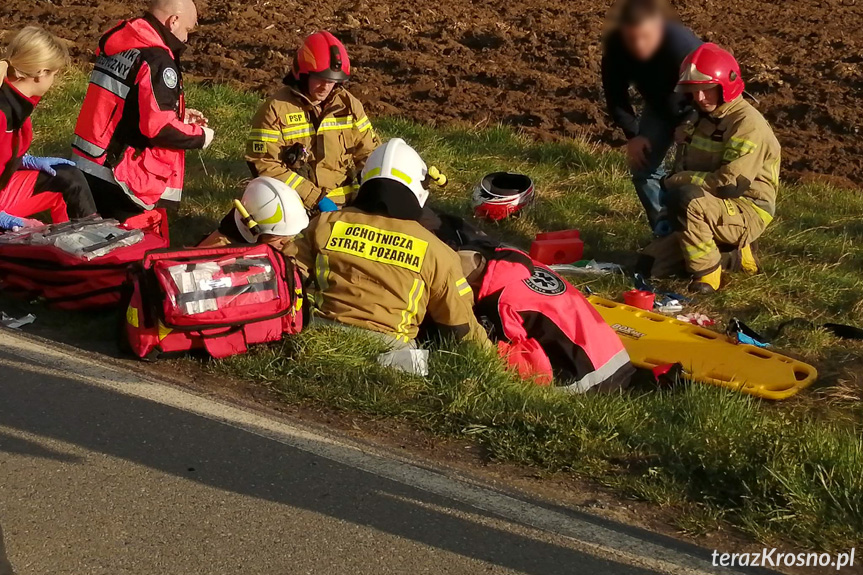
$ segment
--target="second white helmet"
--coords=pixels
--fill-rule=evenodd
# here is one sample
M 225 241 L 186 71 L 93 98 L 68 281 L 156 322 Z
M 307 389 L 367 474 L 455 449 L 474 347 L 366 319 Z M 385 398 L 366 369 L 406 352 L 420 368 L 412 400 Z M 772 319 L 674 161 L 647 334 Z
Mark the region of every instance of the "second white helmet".
M 267 177 L 258 177 L 249 182 L 243 194 L 241 202 L 253 220 L 257 223 L 260 234 L 268 234 L 278 236 L 295 236 L 308 227 L 309 219 L 304 205 L 297 192 L 286 184 L 273 178 Z M 251 231 L 247 225 L 242 221 L 243 216 L 235 209 L 235 220 L 240 233 L 246 241 L 252 243 L 256 242 L 259 236 Z
M 379 178 L 392 180 L 403 184 L 412 192 L 419 202 L 420 207 L 424 207 L 430 193 L 425 186 L 428 174 L 428 167 L 417 152 L 401 138 L 394 138 L 374 150 L 366 162 L 362 174 L 362 183 Z

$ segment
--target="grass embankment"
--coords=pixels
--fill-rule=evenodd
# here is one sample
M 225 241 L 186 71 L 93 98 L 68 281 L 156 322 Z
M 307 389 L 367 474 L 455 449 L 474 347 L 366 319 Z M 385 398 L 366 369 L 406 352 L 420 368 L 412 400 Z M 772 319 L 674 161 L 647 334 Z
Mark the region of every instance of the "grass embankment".
M 786 539 L 804 547 L 844 548 L 863 539 L 863 445 L 859 346 L 845 344 L 817 330 L 791 330 L 777 342 L 779 347 L 819 365 L 822 385 L 782 404 L 771 404 L 709 386 L 683 386 L 665 391 L 646 390 L 608 397 L 568 397 L 514 380 L 492 357 L 466 345 L 434 352 L 429 378 L 414 377 L 379 367 L 371 360 L 379 351 L 375 343 L 333 329 L 322 329 L 210 366 L 275 389 L 287 402 L 310 403 L 404 421 L 431 433 L 472 439 L 483 446 L 493 459 L 521 463 L 543 470 L 572 472 L 632 497 L 679 509 L 677 527 L 692 534 L 710 530 L 728 522 L 764 541 Z M 591 258 L 624 261 L 649 238 L 621 156 L 578 142 L 534 143 L 504 128 L 465 129 L 422 126 L 400 119 L 377 120 L 376 126 L 384 136 L 401 135 L 450 175 L 451 185 L 432 199 L 436 206 L 467 215 L 470 187 L 485 173 L 500 169 L 524 171 L 536 180 L 540 201 L 530 214 L 489 230 L 524 247 L 536 231 L 580 228 Z M 735 315 L 762 329 L 786 318 L 803 316 L 816 321 L 863 323 L 863 250 L 863 197 L 858 192 L 815 185 L 785 186 L 779 199 L 779 217 L 761 242 L 765 273 L 753 278 L 735 277 L 726 292 L 702 300 L 697 308 L 720 320 Z M 189 103 L 207 113 L 218 135 L 214 146 L 202 154 L 189 153 L 185 201 L 171 228 L 175 244 L 190 243 L 215 226 L 248 175 L 241 159 L 247 123 L 259 98 L 218 86 L 189 86 Z M 36 114 L 37 141 L 46 151 L 65 152 L 85 83 L 77 74 L 47 98 Z M 630 285 L 624 277 L 604 277 L 586 282 L 598 293 L 614 298 Z M 682 283 L 668 282 L 668 288 L 683 289 Z

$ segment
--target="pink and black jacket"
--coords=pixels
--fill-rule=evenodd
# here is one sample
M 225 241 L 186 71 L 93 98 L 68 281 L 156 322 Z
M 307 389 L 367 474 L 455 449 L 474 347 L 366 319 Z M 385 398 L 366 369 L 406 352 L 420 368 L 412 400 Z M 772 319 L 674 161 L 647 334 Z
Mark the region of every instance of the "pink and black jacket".
M 617 334 L 606 324 L 598 313 L 580 292 L 550 269 L 530 259 L 528 255 L 516 249 L 506 247 L 486 248 L 477 249 L 488 261 L 477 296 L 475 313 L 480 323 L 486 327 L 492 340 L 501 342 L 509 360 L 522 373 L 537 376 L 539 381 L 549 381 L 551 374 L 569 391 L 581 393 L 601 385 L 605 388 L 622 388 L 627 386 L 635 370 Z M 476 249 L 468 246 L 463 249 Z
M 78 167 L 89 175 L 117 185 L 139 206 L 150 210 L 158 201 L 179 202 L 182 193 L 185 165 L 185 150 L 202 148 L 206 140 L 201 126 L 184 124 L 185 108 L 180 57 L 185 45 L 151 14 L 139 18 L 121 22 L 100 39 L 97 58 L 75 130 L 73 149 Z

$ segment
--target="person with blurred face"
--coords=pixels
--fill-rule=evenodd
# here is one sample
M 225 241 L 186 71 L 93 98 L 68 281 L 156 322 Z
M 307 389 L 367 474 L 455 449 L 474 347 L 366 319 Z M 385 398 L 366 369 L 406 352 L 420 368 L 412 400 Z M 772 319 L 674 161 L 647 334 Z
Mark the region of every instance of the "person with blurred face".
M 28 219 L 32 215 L 48 210 L 54 224 L 95 214 L 95 207 L 89 187 L 82 173 L 76 169 L 71 161 L 61 158 L 31 156 L 28 151 L 33 139 L 33 132 L 30 116 L 41 99 L 52 87 L 59 72 L 67 63 L 68 55 L 65 45 L 57 38 L 41 28 L 30 26 L 14 35 L 0 58 L 0 231 L 24 227 L 41 225 L 41 221 Z
M 620 0 L 616 6 L 615 25 L 605 39 L 602 62 L 602 78 L 608 113 L 627 138 L 626 153 L 634 187 L 647 215 L 650 226 L 656 236 L 661 237 L 672 232 L 660 182 L 664 174 L 664 160 L 673 143 L 675 129 L 684 117 L 684 98 L 674 91 L 680 66 L 685 57 L 702 43 L 693 32 L 679 23 L 669 19 L 663 0 Z M 643 103 L 640 115 L 635 114 L 629 88 L 634 87 L 641 97 Z
M 743 98 L 744 86 L 738 62 L 730 53 L 714 44 L 707 43 L 694 50 L 682 63 L 677 91 L 690 99 L 698 111 L 698 119 L 689 129 L 679 128 L 677 138 L 681 146 L 674 172 L 663 181 L 676 229 L 674 236 L 687 269 L 692 276 L 691 289 L 699 294 L 712 293 L 720 288 L 723 269 L 755 274 L 760 270 L 752 247 L 774 218 L 779 179 L 781 147 L 769 124 L 761 114 Z
M 176 206 L 181 199 L 185 172 L 185 150 L 207 148 L 213 140 L 214 134 L 202 112 L 186 108 L 182 78 L 181 56 L 191 33 L 197 24 L 198 13 L 193 0 L 153 0 L 144 16 L 121 22 L 102 36 L 90 82 L 78 119 L 72 144 L 76 164 L 86 174 L 101 216 L 123 220 L 159 206 Z
M 343 44 L 329 32 L 321 31 L 306 38 L 296 54 L 291 71 L 283 80 L 284 86 L 262 104 L 254 117 L 246 151 L 246 159 L 253 176 L 271 177 L 285 183 L 298 192 L 310 213 L 335 210 L 352 202 L 358 191 L 357 177 L 370 154 L 380 143 L 361 104 L 344 86 L 351 74 L 349 57 Z

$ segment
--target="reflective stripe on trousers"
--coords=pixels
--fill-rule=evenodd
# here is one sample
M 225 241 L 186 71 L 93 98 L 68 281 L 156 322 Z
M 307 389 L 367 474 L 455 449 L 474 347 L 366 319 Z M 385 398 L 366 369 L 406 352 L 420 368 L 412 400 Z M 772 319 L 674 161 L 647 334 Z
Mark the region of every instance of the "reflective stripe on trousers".
M 611 358 L 603 365 L 594 371 L 586 375 L 571 385 L 560 388 L 571 393 L 584 393 L 593 387 L 600 384 L 610 378 L 621 369 L 631 362 L 630 357 L 625 349 L 620 351 Z

